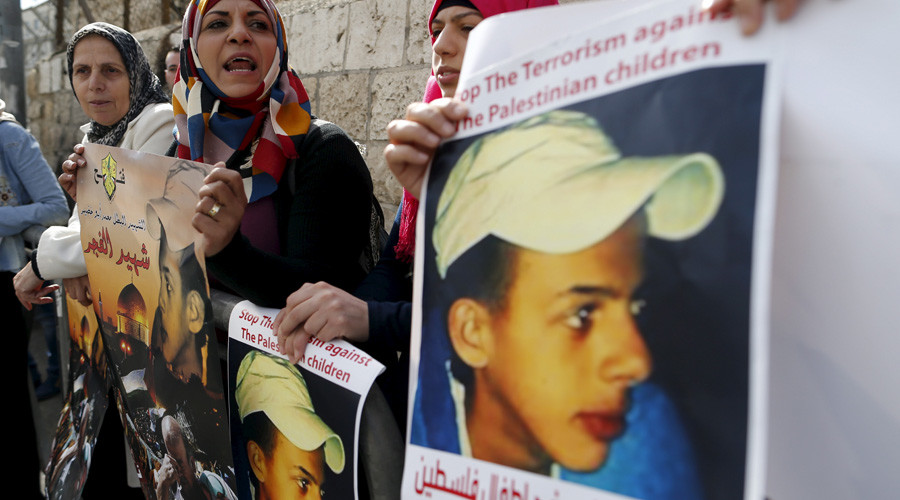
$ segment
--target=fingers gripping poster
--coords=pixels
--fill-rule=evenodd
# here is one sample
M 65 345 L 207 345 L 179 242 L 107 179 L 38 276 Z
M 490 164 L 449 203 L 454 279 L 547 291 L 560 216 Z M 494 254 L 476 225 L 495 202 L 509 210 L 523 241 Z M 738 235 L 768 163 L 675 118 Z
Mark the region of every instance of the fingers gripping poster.
M 87 266 L 98 330 L 105 348 L 111 383 L 121 396 L 123 424 L 145 495 L 149 498 L 235 498 L 234 472 L 229 444 L 227 411 L 202 249 L 198 247 L 199 238 L 191 223 L 198 192 L 211 166 L 98 145 L 86 145 L 87 167 L 78 175 L 78 211 L 81 224 L 82 246 Z
M 432 165 L 423 202 L 415 272 L 420 306 L 414 313 L 411 419 L 403 486 L 403 498 L 552 500 L 573 498 L 675 500 L 761 498 L 764 421 L 766 287 L 773 193 L 775 99 L 770 41 L 745 41 L 730 18 L 700 14 L 694 2 L 674 1 L 616 17 L 603 15 L 602 5 L 573 5 L 486 19 L 473 33 L 466 52 L 476 51 L 479 66 L 464 66 L 457 93 L 470 109 L 455 138 L 441 146 Z M 559 34 L 516 54 L 503 40 L 511 33 L 536 33 L 549 22 Z M 583 19 L 604 19 L 604 23 L 588 28 Z

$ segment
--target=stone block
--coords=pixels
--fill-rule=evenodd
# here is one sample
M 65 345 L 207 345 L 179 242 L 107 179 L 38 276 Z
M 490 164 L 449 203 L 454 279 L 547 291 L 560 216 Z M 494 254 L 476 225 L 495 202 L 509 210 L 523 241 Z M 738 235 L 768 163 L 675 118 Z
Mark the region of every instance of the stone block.
M 430 64 L 431 60 L 431 42 L 427 24 L 427 18 L 430 14 L 433 2 L 426 0 L 410 0 L 409 12 L 408 43 L 406 50 L 406 62 L 409 64 Z
M 326 72 L 339 70 L 343 68 L 349 10 L 347 5 L 332 5 L 307 12 L 301 12 L 293 15 L 289 22 L 285 21 L 289 34 L 289 59 L 292 65 L 298 72 L 306 74 Z
M 319 79 L 314 77 L 300 75 L 304 87 L 311 102 L 311 112 L 317 116 L 320 114 L 319 109 L 319 99 L 318 95 Z
M 386 141 L 368 141 L 367 145 L 368 149 L 367 164 L 372 176 L 374 192 L 378 200 L 384 205 L 389 205 L 398 206 L 402 198 L 402 188 L 388 168 L 383 155 L 384 147 L 389 143 Z M 389 217 L 387 211 L 384 216 Z
M 39 87 L 39 71 L 35 66 L 26 71 L 25 80 L 25 86 L 27 99 L 33 101 L 38 97 Z M 32 116 L 29 110 L 29 117 Z
M 67 72 L 67 61 L 64 54 L 61 55 L 53 57 L 50 62 L 50 70 L 49 77 L 51 86 L 50 89 L 51 92 L 60 92 L 62 89 L 71 88 Z
M 419 67 L 414 69 L 402 71 L 382 72 L 374 77 L 372 85 L 372 100 L 371 121 L 369 127 L 370 138 L 378 140 L 387 140 L 386 127 L 391 120 L 404 116 L 406 108 L 409 103 L 421 100 L 429 73 L 427 68 Z
M 406 10 L 406 0 L 366 0 L 353 3 L 350 8 L 350 18 L 347 55 L 345 69 L 366 69 L 396 67 L 402 65 L 405 40 Z
M 385 219 L 385 227 L 388 232 L 390 232 L 394 222 L 396 216 L 399 209 L 399 204 L 388 203 L 380 202 Z
M 53 78 L 51 75 L 51 64 L 50 60 L 44 60 L 38 65 L 38 69 L 36 77 L 38 81 L 38 94 L 46 94 L 51 92 L 51 79 Z
M 360 141 L 367 139 L 366 128 L 369 104 L 368 95 L 368 73 L 351 73 L 321 78 L 318 90 L 318 109 L 322 118 L 334 122 L 342 128 L 354 139 Z
M 34 118 L 41 116 L 44 105 L 43 100 L 31 98 L 27 100 L 27 115 L 29 118 L 29 122 L 33 120 L 38 121 Z
M 134 33 L 159 26 L 162 22 L 162 13 L 160 9 L 160 2 L 156 1 L 142 2 L 135 2 L 130 2 L 129 23 L 130 32 Z

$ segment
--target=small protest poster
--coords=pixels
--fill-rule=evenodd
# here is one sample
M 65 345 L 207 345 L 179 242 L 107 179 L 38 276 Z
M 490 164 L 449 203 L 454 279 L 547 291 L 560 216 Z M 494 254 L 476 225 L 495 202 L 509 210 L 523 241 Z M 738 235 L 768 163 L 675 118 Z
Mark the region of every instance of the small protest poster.
M 234 498 L 234 475 L 227 429 L 227 412 L 202 249 L 198 248 L 199 235 L 190 225 L 198 192 L 211 166 L 116 148 L 88 144 L 85 148 L 86 168 L 78 175 L 78 207 L 83 247 L 99 329 L 104 345 L 112 383 L 120 397 L 123 425 L 146 498 L 168 498 L 173 495 L 185 498 Z
M 365 399 L 375 379 L 384 369 L 384 365 L 343 340 L 327 342 L 311 337 L 304 354 L 297 365 L 291 364 L 279 351 L 272 325 L 278 310 L 259 307 L 245 300 L 234 307 L 229 323 L 229 348 L 228 352 L 231 436 L 239 497 L 243 499 L 316 498 L 358 499 L 357 468 L 359 425 Z
M 92 309 L 65 295 L 70 339 L 68 389 L 50 451 L 50 457 L 45 473 L 45 484 L 48 498 L 55 499 L 71 498 L 81 492 L 86 481 L 96 440 L 109 403 L 108 394 L 110 388 L 107 367 L 106 355 L 96 316 Z
M 677 0 L 615 16 L 606 16 L 602 3 L 549 8 L 486 19 L 471 35 L 457 94 L 470 108 L 455 137 L 440 147 L 432 165 L 420 213 L 415 270 L 417 302 L 413 319 L 410 428 L 402 491 L 405 499 L 757 499 L 762 497 L 765 418 L 767 299 L 778 107 L 771 39 L 745 41 L 731 18 L 702 14 L 694 2 Z M 511 33 L 544 33 L 550 18 L 555 32 L 518 54 L 500 39 Z M 473 49 L 481 65 L 469 66 Z M 584 19 L 604 19 L 592 27 Z

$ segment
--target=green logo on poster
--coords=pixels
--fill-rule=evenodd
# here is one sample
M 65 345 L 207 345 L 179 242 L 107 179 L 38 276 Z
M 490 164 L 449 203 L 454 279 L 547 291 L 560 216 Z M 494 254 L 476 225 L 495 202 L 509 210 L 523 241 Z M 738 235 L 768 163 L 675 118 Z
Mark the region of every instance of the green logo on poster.
M 116 173 L 117 163 L 109 153 L 101 162 L 101 169 L 105 191 L 110 201 L 115 193 L 116 185 Z

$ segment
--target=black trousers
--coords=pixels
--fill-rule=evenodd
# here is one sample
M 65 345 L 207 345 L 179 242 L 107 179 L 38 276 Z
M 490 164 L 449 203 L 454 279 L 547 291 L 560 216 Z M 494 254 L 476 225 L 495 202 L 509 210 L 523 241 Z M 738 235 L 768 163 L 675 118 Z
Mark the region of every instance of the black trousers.
M 11 345 L 6 360 L 3 364 L 8 372 L 2 379 L 11 387 L 12 419 L 16 430 L 11 430 L 17 437 L 17 447 L 20 451 L 17 459 L 12 461 L 11 475 L 22 488 L 22 498 L 42 498 L 39 489 L 39 472 L 41 466 L 38 451 L 34 419 L 27 373 L 27 352 L 30 332 L 26 328 L 22 307 L 16 298 L 12 280 L 14 272 L 0 271 L 0 315 L 7 327 L 5 334 Z

